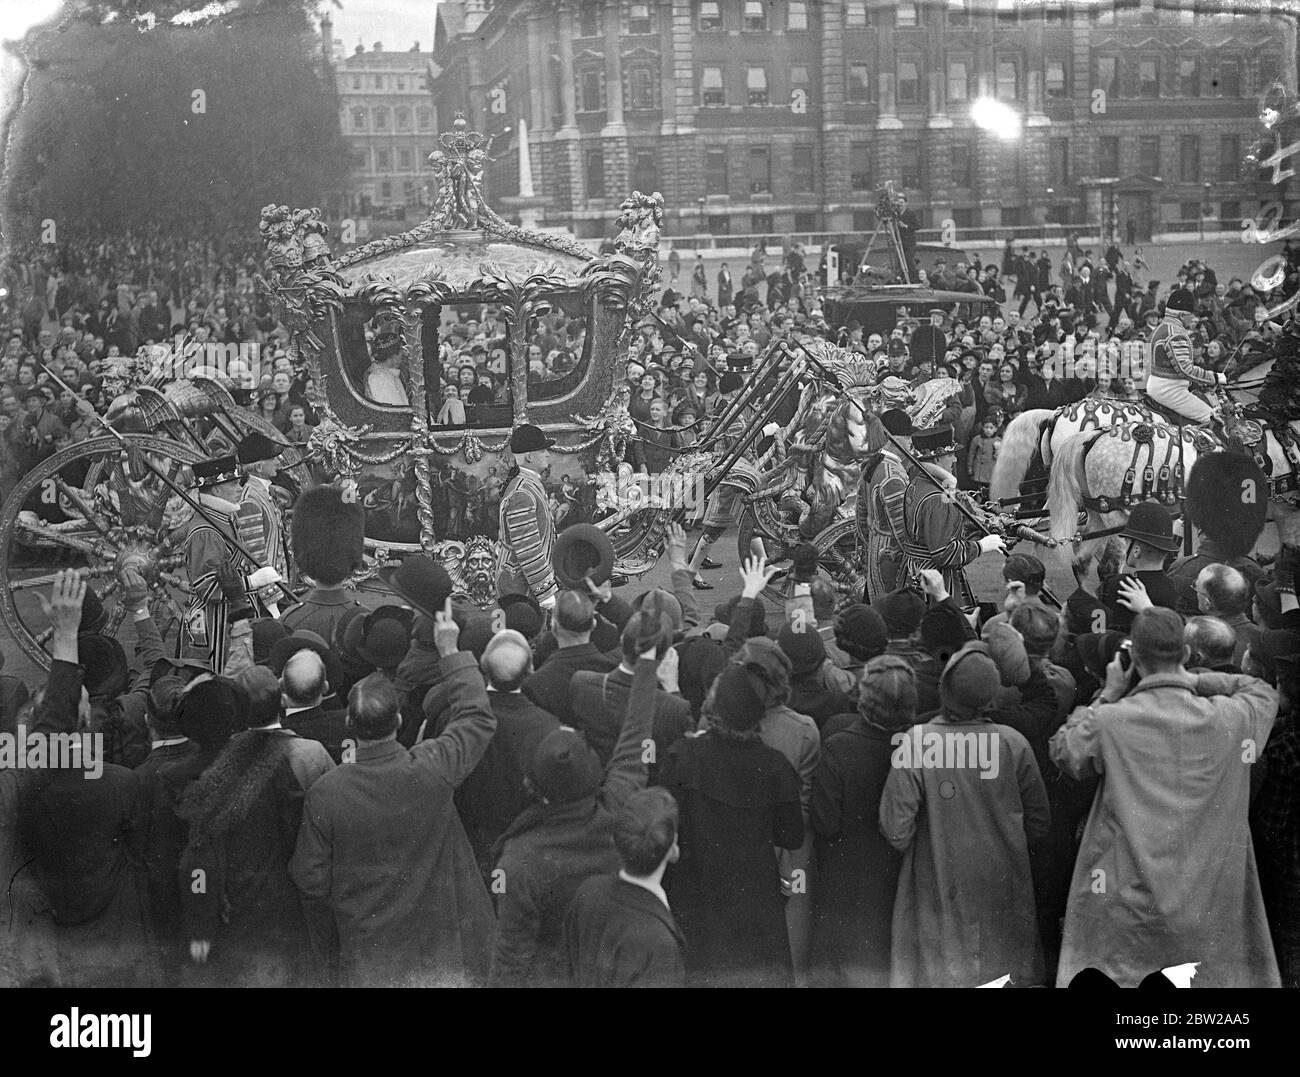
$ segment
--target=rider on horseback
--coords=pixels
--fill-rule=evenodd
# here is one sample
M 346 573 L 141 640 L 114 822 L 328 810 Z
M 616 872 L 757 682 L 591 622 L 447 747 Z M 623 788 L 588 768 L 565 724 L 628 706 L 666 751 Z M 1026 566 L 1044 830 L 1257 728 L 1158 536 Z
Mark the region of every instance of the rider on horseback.
M 1204 387 L 1226 384 L 1225 374 L 1202 368 L 1194 363 L 1193 343 L 1190 331 L 1197 323 L 1192 293 L 1185 288 L 1176 288 L 1166 302 L 1164 319 L 1153 332 L 1149 342 L 1147 394 L 1152 400 L 1195 424 L 1203 424 L 1218 417 L 1218 410 L 1208 402 L 1202 394 Z M 1201 392 L 1193 390 L 1192 385 L 1202 387 Z

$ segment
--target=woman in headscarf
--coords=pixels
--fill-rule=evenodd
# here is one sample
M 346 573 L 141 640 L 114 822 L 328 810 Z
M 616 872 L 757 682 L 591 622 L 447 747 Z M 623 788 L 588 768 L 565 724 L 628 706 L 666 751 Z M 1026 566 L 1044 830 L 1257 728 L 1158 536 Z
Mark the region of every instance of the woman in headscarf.
M 784 756 L 764 743 L 759 728 L 765 712 L 765 688 L 760 678 L 740 664 L 728 665 L 716 679 L 702 710 L 708 728 L 700 736 L 680 739 L 670 751 L 661 779 L 680 805 L 679 841 L 682 855 L 666 880 L 672 907 L 687 940 L 688 980 L 699 986 L 792 986 L 793 973 L 780 875 L 773 847 L 790 850 L 800 847 L 804 833 L 797 774 Z
M 893 736 L 915 724 L 917 692 L 913 667 L 899 655 L 881 655 L 871 659 L 862 670 L 858 686 L 858 718 L 848 728 L 827 738 L 813 782 L 811 813 L 816 839 L 818 885 L 814 891 L 815 965 L 819 981 L 828 986 L 887 987 L 890 981 L 892 924 L 896 886 L 904 858 L 880 833 L 879 814 L 881 795 L 890 772 Z

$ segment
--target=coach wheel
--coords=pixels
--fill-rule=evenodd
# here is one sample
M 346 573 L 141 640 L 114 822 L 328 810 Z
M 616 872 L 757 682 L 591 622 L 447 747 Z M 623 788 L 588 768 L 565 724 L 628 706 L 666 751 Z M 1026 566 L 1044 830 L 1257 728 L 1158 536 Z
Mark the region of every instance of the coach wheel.
M 131 434 L 120 442 L 110 435 L 78 443 L 58 451 L 21 478 L 0 511 L 0 567 L 6 586 L 0 588 L 0 617 L 25 654 L 45 670 L 51 666 L 47 644 L 52 634 L 35 593 L 47 593 L 57 571 L 70 568 L 82 569 L 109 612 L 107 634 L 117 634 L 128 611 L 110 598 L 118 588 L 117 573 L 128 566 L 142 573 L 150 587 L 149 606 L 165 643 L 174 642 L 189 598 L 180 529 L 193 511 L 144 465 L 146 460 L 184 490 L 191 484 L 190 466 L 206 457 L 190 446 L 154 434 Z

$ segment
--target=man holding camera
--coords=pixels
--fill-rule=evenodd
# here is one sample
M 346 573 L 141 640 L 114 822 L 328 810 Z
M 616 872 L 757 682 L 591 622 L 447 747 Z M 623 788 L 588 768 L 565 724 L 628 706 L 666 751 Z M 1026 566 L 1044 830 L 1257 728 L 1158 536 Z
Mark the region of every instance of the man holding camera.
M 1278 711 L 1278 693 L 1261 679 L 1221 673 L 1188 673 L 1183 620 L 1174 610 L 1138 601 L 1129 648 L 1118 651 L 1106 670 L 1106 684 L 1092 705 L 1078 708 L 1050 741 L 1051 758 L 1064 773 L 1078 780 L 1103 775 L 1082 839 L 1068 899 L 1057 984 L 1065 987 L 1083 968 L 1096 967 L 1122 986 L 1137 986 L 1147 975 L 1170 966 L 1196 962 L 1196 987 L 1280 987 L 1248 823 L 1251 764 L 1262 753 Z

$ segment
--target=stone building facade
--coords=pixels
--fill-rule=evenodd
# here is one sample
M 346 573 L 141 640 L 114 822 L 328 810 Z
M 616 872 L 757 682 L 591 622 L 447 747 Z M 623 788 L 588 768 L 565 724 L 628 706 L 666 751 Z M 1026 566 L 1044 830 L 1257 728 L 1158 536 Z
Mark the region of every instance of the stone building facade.
M 902 185 L 925 228 L 951 218 L 959 229 L 1062 223 L 1132 222 L 1139 237 L 1209 218 L 1239 219 L 1279 194 L 1268 178 L 1240 166 L 1257 133 L 1261 91 L 1276 78 L 1295 89 L 1295 24 L 1281 17 L 1213 11 L 1214 0 L 1111 0 L 1105 3 L 975 0 L 886 3 L 875 0 L 494 0 L 443 0 L 438 9 L 432 88 L 441 129 L 463 111 L 472 125 L 495 134 L 488 195 L 500 206 L 518 192 L 518 121 L 525 121 L 543 224 L 573 228 L 579 236 L 605 236 L 620 199 L 633 189 L 662 191 L 667 208 L 666 234 L 775 234 L 869 229 L 874 223 L 874 187 L 886 178 Z M 1020 120 L 1017 136 L 1005 139 L 971 121 L 972 103 L 985 97 L 1004 102 Z

